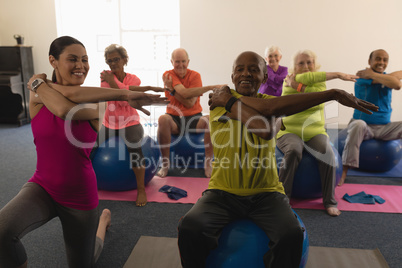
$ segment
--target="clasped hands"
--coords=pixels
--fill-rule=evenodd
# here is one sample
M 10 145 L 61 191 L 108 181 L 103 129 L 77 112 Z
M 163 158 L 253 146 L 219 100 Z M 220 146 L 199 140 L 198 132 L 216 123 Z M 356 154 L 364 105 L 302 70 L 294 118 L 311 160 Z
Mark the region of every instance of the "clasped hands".
M 213 92 L 209 94 L 209 99 L 208 103 L 210 107 L 210 110 L 212 110 L 217 107 L 224 107 L 228 101 L 232 96 L 230 89 L 227 85 L 221 86 L 223 87 L 213 89 Z
M 143 108 L 143 106 L 156 105 L 167 105 L 169 102 L 166 97 L 162 97 L 157 94 L 152 94 L 127 90 L 127 101 L 130 106 L 141 111 L 147 115 L 151 115 L 149 111 Z M 52 85 L 54 85 L 53 81 L 47 79 L 47 75 L 43 73 L 41 74 L 34 74 L 30 79 L 27 84 L 28 89 L 32 91 L 31 85 L 34 80 L 39 78 L 45 81 L 47 85 L 57 91 Z M 117 89 L 112 89 L 115 90 Z
M 157 105 L 165 105 L 169 104 L 169 102 L 166 97 L 161 97 L 160 95 L 156 94 L 150 94 L 141 92 L 137 92 L 129 91 L 128 99 L 127 101 L 130 106 L 136 109 L 141 111 L 145 114 L 149 116 L 151 113 L 142 106 Z

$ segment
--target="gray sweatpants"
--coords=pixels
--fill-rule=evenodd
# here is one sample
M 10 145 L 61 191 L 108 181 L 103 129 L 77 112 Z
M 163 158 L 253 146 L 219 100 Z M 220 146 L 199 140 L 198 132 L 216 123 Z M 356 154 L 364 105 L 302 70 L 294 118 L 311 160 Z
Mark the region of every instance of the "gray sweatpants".
M 379 125 L 367 124 L 365 121 L 352 119 L 348 125 L 348 135 L 345 141 L 345 146 L 342 155 L 342 163 L 347 166 L 355 168 L 359 168 L 359 160 L 360 146 L 363 140 L 375 139 L 384 140 L 394 140 L 402 138 L 402 122 L 391 122 L 385 125 Z
M 334 196 L 335 195 L 336 173 L 336 168 L 335 155 L 332 149 L 328 136 L 321 134 L 317 135 L 305 143 L 297 134 L 289 133 L 284 135 L 277 140 L 277 147 L 283 152 L 284 156 L 282 163 L 279 169 L 279 178 L 283 185 L 284 186 L 286 195 L 291 198 L 294 176 L 296 171 L 302 158 L 302 154 L 304 149 L 308 150 L 317 160 L 322 187 L 323 199 L 323 203 L 326 208 L 331 207 L 337 207 L 337 202 Z
M 103 241 L 96 236 L 99 220 L 99 215 L 98 208 L 87 211 L 74 209 L 62 206 L 54 201 L 46 191 L 36 183 L 28 182 L 22 188 L 18 194 L 4 207 L 0 211 L 0 267 L 19 267 L 27 261 L 27 256 L 23 245 L 20 240 L 23 236 L 46 223 L 55 217 L 59 217 L 62 225 L 63 233 L 66 249 L 68 263 L 69 267 L 93 267 L 103 248 Z

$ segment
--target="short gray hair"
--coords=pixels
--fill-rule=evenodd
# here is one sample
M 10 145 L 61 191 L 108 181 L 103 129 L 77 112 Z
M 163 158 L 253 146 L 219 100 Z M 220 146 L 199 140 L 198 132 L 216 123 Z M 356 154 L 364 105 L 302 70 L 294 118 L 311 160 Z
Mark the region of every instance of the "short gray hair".
M 312 51 L 308 49 L 303 49 L 305 50 L 299 50 L 293 57 L 292 65 L 290 69 L 289 68 L 289 73 L 295 73 L 295 69 L 297 57 L 300 55 L 306 55 L 313 59 L 315 66 L 315 70 L 313 71 L 317 71 L 319 70 L 321 66 L 317 61 L 317 55 Z
M 105 48 L 105 50 L 104 54 L 105 60 L 107 59 L 107 55 L 114 52 L 118 52 L 123 59 L 126 59 L 127 63 L 128 61 L 128 54 L 125 48 L 122 46 L 116 44 L 112 44 Z
M 269 54 L 274 52 L 277 51 L 278 51 L 281 56 L 282 54 L 282 53 L 281 49 L 277 46 L 274 45 L 269 47 L 268 46 L 266 47 L 264 55 L 265 55 L 265 58 L 267 58 Z

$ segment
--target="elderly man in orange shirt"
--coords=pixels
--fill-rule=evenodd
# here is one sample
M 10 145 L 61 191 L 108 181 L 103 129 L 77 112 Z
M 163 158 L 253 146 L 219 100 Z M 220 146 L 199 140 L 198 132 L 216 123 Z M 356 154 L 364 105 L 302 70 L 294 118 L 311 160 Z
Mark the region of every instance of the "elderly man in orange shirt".
M 159 117 L 158 124 L 158 133 L 157 133 L 162 155 L 162 166 L 157 175 L 164 178 L 168 172 L 170 164 L 169 156 L 171 140 L 171 134 L 183 134 L 189 131 L 198 132 L 204 132 L 205 158 L 204 164 L 205 176 L 209 178 L 212 172 L 212 160 L 213 154 L 211 141 L 209 131 L 209 115 L 202 115 L 202 108 L 200 104 L 200 97 L 206 92 L 215 88 L 221 87 L 222 85 L 202 86 L 201 75 L 197 72 L 187 68 L 190 60 L 186 49 L 179 48 L 172 51 L 171 62 L 174 68 L 165 72 L 163 78 L 165 84 L 172 92 L 164 92 L 171 103 L 167 106 L 166 114 Z

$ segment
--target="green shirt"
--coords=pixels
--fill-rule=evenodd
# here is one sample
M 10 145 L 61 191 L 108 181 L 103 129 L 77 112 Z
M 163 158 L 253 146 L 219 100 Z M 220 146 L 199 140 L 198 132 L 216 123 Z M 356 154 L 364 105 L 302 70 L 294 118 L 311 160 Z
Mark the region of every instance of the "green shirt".
M 291 133 L 295 134 L 305 141 L 308 141 L 315 136 L 319 134 L 327 135 L 325 128 L 324 104 L 315 106 L 296 114 L 282 118 L 285 129 L 278 132 L 277 139 L 286 134 Z M 300 83 L 306 85 L 305 92 L 320 92 L 326 90 L 326 72 L 308 72 L 306 73 L 296 75 L 295 80 Z M 292 88 L 292 87 L 283 86 L 282 96 L 294 94 L 303 94 Z
M 279 192 L 284 194 L 284 189 L 278 177 L 275 154 L 275 139 L 267 140 L 263 139 L 248 131 L 247 127 L 237 120 L 232 120 L 225 116 L 226 112 L 225 107 L 218 107 L 210 112 L 210 128 L 214 154 L 213 169 L 208 189 L 217 189 L 241 196 L 253 195 L 263 192 Z M 269 99 L 275 97 L 262 94 L 258 94 L 257 98 Z M 238 98 L 243 97 L 232 89 L 232 95 Z

